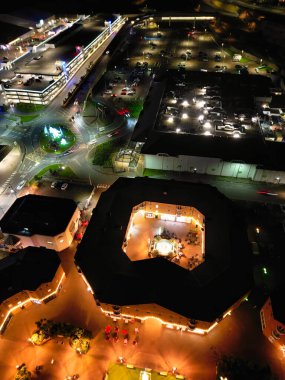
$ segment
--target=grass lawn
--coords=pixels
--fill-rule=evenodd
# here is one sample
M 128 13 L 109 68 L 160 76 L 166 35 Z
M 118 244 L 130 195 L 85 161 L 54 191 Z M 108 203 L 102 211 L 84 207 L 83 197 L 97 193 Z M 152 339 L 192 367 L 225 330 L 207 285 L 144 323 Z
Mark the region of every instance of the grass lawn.
M 74 134 L 67 128 L 61 125 L 49 125 L 44 127 L 43 127 L 39 140 L 41 148 L 48 153 L 60 154 L 66 151 L 72 147 L 76 143 L 76 138 Z
M 30 115 L 24 115 L 16 114 L 14 115 L 20 117 L 21 121 L 21 122 L 26 123 L 24 122 L 28 122 L 38 117 L 38 114 Z
M 58 174 L 58 176 L 68 178 L 75 178 L 76 176 L 72 170 L 67 166 L 63 166 L 60 164 L 52 164 L 54 165 L 50 165 L 44 168 L 40 171 L 39 171 L 35 177 L 41 177 L 49 171 L 56 171 Z M 61 168 L 65 167 L 64 168 L 64 169 Z
M 240 61 L 240 63 L 247 63 L 251 61 L 250 59 L 246 57 L 242 57 Z
M 140 373 L 143 369 L 138 368 L 128 369 L 125 365 L 115 364 L 114 363 L 109 366 L 108 373 L 108 380 L 141 380 L 140 375 Z M 159 372 L 151 371 L 151 380 L 176 380 L 175 376 L 171 375 L 163 376 L 164 375 L 159 375 Z
M 147 177 L 158 176 L 166 176 L 164 175 L 169 174 L 169 171 L 162 170 L 156 169 L 144 169 L 143 176 L 149 176 Z
M 87 102 L 82 116 L 83 116 L 84 120 L 88 125 L 92 127 L 93 126 L 97 127 L 100 126 L 106 126 L 112 123 L 116 115 L 115 112 L 102 104 L 98 103 L 95 102 L 90 99 L 89 98 Z
M 223 50 L 225 51 L 224 52 L 228 54 L 229 56 L 233 57 L 234 55 L 235 54 L 236 54 L 234 51 L 228 48 L 227 48 Z
M 125 136 L 120 138 L 105 142 L 105 143 L 101 144 L 96 147 L 94 156 L 93 160 L 93 164 L 96 165 L 107 166 L 111 166 L 112 164 L 112 156 L 115 152 L 119 151 L 120 148 L 125 145 L 126 141 L 126 137 Z
M 40 104 L 21 103 L 20 103 L 16 103 L 15 106 L 15 110 L 18 111 L 25 113 L 34 113 L 42 111 L 45 107 L 44 105 Z
M 139 115 L 143 108 L 143 102 L 141 101 L 129 101 L 131 102 L 127 103 L 127 107 L 130 111 L 130 114 L 132 118 L 137 118 L 138 120 Z

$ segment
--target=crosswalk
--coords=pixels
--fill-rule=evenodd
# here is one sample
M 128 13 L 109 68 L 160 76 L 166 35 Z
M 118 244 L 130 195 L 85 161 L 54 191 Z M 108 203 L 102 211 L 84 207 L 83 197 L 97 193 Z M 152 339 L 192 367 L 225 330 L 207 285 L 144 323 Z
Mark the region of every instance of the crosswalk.
M 9 185 L 14 176 L 17 174 L 17 171 L 13 171 L 15 172 L 12 172 L 10 176 L 9 176 L 3 184 L 2 182 L 0 188 L 1 192 L 2 193 L 3 193 Z

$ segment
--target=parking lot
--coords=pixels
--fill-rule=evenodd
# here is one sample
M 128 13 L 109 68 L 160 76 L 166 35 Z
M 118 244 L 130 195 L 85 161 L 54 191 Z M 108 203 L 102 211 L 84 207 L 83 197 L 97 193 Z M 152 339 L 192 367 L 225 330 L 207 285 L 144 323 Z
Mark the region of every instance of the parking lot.
M 105 75 L 102 92 L 103 96 L 114 100 L 119 99 L 128 100 L 140 98 L 144 98 L 153 79 L 160 81 L 168 78 L 155 128 L 160 131 L 204 135 L 210 135 L 239 138 L 254 137 L 260 135 L 260 128 L 256 115 L 256 106 L 254 102 L 255 88 L 261 86 L 261 93 L 270 81 L 264 69 L 263 77 L 247 74 L 256 74 L 256 69 L 259 65 L 258 58 L 254 60 L 245 53 L 230 55 L 226 46 L 218 44 L 210 32 L 210 25 L 204 22 L 196 24 L 194 30 L 192 24 L 173 23 L 170 25 L 164 22 L 159 25 L 153 22 L 134 28 L 133 37 L 112 70 Z

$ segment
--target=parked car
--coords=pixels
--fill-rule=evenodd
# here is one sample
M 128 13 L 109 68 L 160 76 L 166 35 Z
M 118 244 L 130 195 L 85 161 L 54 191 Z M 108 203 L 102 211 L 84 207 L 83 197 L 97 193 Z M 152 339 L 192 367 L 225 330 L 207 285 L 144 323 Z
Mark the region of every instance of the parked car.
M 26 180 L 22 180 L 17 186 L 16 188 L 17 190 L 21 190 L 24 186 L 26 182 Z
M 66 190 L 68 186 L 68 183 L 63 183 L 61 186 L 61 190 Z
M 51 188 L 56 188 L 57 186 L 57 181 L 53 181 L 51 184 Z

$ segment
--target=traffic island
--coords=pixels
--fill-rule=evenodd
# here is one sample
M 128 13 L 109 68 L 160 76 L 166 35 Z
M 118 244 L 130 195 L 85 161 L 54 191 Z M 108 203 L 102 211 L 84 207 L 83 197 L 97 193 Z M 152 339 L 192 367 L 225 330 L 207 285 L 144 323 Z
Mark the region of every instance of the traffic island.
M 99 128 L 99 132 L 104 130 L 107 126 L 113 123 L 117 115 L 114 109 L 96 99 L 89 98 L 86 102 L 82 116 L 86 124 L 90 127 L 94 127 Z
M 44 125 L 40 134 L 39 140 L 41 149 L 48 153 L 57 154 L 61 154 L 68 151 L 76 142 L 76 138 L 72 131 L 66 127 L 61 125 L 55 124 Z

